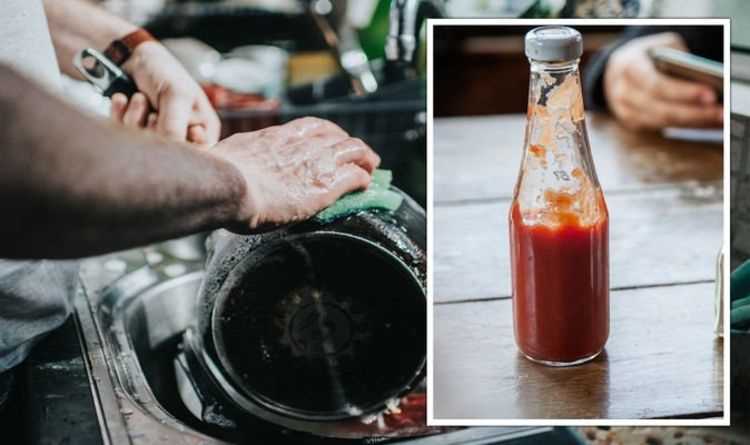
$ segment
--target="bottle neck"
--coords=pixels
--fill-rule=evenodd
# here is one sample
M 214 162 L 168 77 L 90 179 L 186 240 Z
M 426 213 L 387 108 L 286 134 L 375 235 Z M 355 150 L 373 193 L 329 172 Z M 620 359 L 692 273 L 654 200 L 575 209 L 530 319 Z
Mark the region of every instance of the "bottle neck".
M 573 74 L 574 72 L 577 76 L 579 61 L 579 59 L 569 60 L 571 61 L 553 62 L 546 62 L 529 59 L 532 73 L 546 73 L 552 75 Z
M 529 106 L 549 106 L 548 101 L 552 99 L 552 105 L 556 108 L 567 106 L 572 109 L 580 99 L 582 105 L 582 93 L 580 83 L 580 77 L 578 69 L 578 59 L 562 62 L 543 62 L 530 60 Z
M 554 149 L 556 145 L 555 139 L 559 137 L 561 132 L 566 133 L 585 133 L 583 99 L 577 59 L 569 61 L 563 62 L 543 62 L 531 60 L 531 67 L 529 91 L 527 134 L 527 146 L 538 145 Z

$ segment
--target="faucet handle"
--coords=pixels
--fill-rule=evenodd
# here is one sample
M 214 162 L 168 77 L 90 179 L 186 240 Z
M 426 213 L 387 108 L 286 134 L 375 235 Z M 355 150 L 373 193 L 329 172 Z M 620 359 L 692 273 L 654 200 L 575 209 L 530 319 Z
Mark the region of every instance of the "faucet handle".
M 389 22 L 389 31 L 385 46 L 386 60 L 392 65 L 396 65 L 402 70 L 413 69 L 415 62 L 415 55 L 419 39 L 418 35 L 423 20 L 430 17 L 444 17 L 444 2 L 440 0 L 392 0 L 390 9 Z M 407 73 L 401 73 L 404 77 Z

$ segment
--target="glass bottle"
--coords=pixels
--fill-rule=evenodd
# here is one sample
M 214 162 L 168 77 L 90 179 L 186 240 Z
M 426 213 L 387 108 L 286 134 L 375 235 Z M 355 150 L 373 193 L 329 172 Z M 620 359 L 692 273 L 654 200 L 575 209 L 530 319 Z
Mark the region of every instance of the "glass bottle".
M 580 364 L 595 358 L 603 349 L 609 333 L 609 291 L 608 210 L 595 172 L 586 129 L 578 64 L 582 49 L 581 33 L 571 28 L 560 26 L 546 26 L 533 29 L 526 35 L 525 48 L 531 67 L 531 75 L 523 160 L 515 189 L 509 217 L 510 227 L 514 329 L 517 346 L 528 359 L 550 366 L 566 366 Z

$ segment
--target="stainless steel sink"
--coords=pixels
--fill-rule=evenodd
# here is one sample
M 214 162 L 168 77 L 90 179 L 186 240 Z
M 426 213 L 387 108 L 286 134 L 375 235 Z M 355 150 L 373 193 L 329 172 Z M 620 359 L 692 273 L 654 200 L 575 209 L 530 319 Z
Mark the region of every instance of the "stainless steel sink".
M 138 251 L 87 260 L 82 267 L 83 296 L 76 301 L 77 313 L 90 365 L 95 400 L 100 408 L 100 421 L 104 435 L 112 443 L 225 443 L 220 433 L 202 427 L 181 402 L 174 378 L 173 362 L 181 335 L 187 325 L 196 293 L 202 277 L 202 261 L 188 261 L 173 257 L 161 249 L 152 249 L 145 256 L 151 259 L 150 263 Z
M 101 360 L 93 360 L 92 367 L 96 382 L 102 387 L 109 380 L 114 388 L 111 395 L 106 390 L 100 398 L 102 405 L 110 405 L 108 411 L 115 413 L 116 408 L 122 416 L 105 417 L 107 429 L 124 429 L 128 436 L 150 441 L 153 435 L 171 441 L 198 441 L 202 443 L 217 443 L 223 441 L 247 443 L 251 438 L 260 443 L 278 443 L 282 441 L 297 443 L 320 443 L 326 439 L 282 429 L 278 426 L 249 418 L 241 430 L 225 429 L 203 422 L 196 414 L 195 404 L 189 402 L 196 397 L 185 384 L 179 384 L 175 371 L 175 359 L 179 354 L 182 335 L 190 322 L 203 274 L 201 261 L 187 261 L 175 258 L 159 249 L 152 248 L 146 256 L 152 259 L 150 263 L 139 259 L 138 254 L 130 258 L 108 257 L 85 263 L 83 276 L 106 273 L 107 269 L 123 269 L 121 274 L 111 283 L 95 290 L 88 283 L 84 290 L 88 301 L 79 301 L 79 320 L 89 329 L 83 329 L 89 351 L 98 349 Z M 95 334 L 92 341 L 88 334 Z
M 357 442 L 322 438 L 290 431 L 259 421 L 256 425 L 250 418 L 242 436 L 203 422 L 193 415 L 183 402 L 174 369 L 174 360 L 179 351 L 179 343 L 192 315 L 193 306 L 203 275 L 202 237 L 196 236 L 139 250 L 128 251 L 84 261 L 81 272 L 82 290 L 76 300 L 76 313 L 94 401 L 104 442 L 108 444 L 137 444 L 302 443 L 317 444 L 382 443 L 384 439 L 374 438 Z M 537 443 L 541 440 L 551 444 L 574 443 L 569 431 L 547 427 L 493 427 L 462 429 L 450 428 L 438 435 L 407 439 L 410 444 L 427 445 L 443 445 L 463 443 L 492 444 L 512 440 L 513 444 Z

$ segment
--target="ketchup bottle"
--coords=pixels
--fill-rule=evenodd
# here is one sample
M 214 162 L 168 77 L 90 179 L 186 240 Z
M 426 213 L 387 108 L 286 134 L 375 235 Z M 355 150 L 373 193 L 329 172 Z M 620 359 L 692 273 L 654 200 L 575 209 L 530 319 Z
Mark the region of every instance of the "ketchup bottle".
M 603 350 L 609 331 L 609 288 L 608 211 L 595 171 L 586 130 L 578 64 L 582 51 L 582 39 L 579 31 L 563 26 L 546 26 L 532 29 L 525 37 L 525 51 L 531 65 L 530 86 L 523 159 L 509 215 L 515 340 L 519 349 L 529 360 L 551 366 L 566 366 L 580 364 L 593 359 Z

